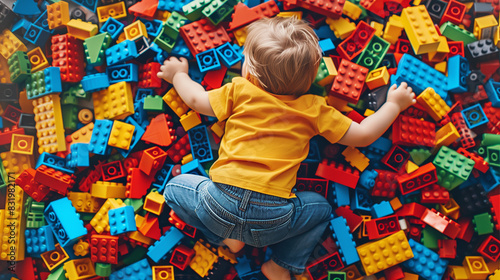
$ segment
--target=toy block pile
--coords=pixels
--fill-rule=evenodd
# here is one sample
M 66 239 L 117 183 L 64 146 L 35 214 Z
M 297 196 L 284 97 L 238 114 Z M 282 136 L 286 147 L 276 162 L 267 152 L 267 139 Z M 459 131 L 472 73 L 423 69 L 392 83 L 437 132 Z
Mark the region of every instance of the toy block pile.
M 185 173 L 206 176 L 217 155 L 225 124 L 212 117 L 200 115 L 185 105 L 174 88 L 155 74 L 168 56 L 185 57 L 190 61 L 189 75 L 208 90 L 218 88 L 240 75 L 247 25 L 263 17 L 298 17 L 310 23 L 318 37 L 323 57 L 315 80 L 308 93 L 324 97 L 327 102 L 357 123 L 378 110 L 385 102 L 388 88 L 405 82 L 415 90 L 417 103 L 402 112 L 384 135 L 367 147 L 358 148 L 332 144 L 320 137 L 311 139 L 309 155 L 298 171 L 295 191 L 314 191 L 324 196 L 332 205 L 332 219 L 308 261 L 305 273 L 294 277 L 301 280 L 500 279 L 500 37 L 498 0 L 323 0 L 141 0 L 0 0 L 0 229 L 0 280 L 125 279 L 144 280 L 207 279 L 211 280 L 266 279 L 259 268 L 271 255 L 271 248 L 246 247 L 243 253 L 235 256 L 226 248 L 207 243 L 202 233 L 183 221 L 166 204 L 162 194 L 169 179 Z

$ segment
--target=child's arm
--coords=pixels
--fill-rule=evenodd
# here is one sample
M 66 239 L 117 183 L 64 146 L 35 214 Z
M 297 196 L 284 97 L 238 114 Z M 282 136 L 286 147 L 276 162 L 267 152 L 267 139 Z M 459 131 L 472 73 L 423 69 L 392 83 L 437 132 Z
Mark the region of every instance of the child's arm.
M 215 114 L 210 104 L 208 95 L 203 87 L 199 84 L 195 82 L 189 77 L 188 72 L 189 65 L 187 59 L 182 57 L 179 59 L 175 57 L 170 57 L 169 59 L 165 60 L 163 65 L 161 66 L 160 71 L 157 76 L 164 79 L 173 85 L 175 89 L 187 106 L 201 114 L 215 117 Z
M 409 88 L 404 81 L 397 89 L 395 84 L 388 91 L 386 102 L 378 111 L 366 118 L 360 123 L 352 122 L 352 123 L 344 136 L 340 139 L 339 143 L 344 145 L 360 147 L 368 146 L 380 137 L 389 127 L 401 112 L 416 102 L 415 98 L 415 94 L 410 86 Z

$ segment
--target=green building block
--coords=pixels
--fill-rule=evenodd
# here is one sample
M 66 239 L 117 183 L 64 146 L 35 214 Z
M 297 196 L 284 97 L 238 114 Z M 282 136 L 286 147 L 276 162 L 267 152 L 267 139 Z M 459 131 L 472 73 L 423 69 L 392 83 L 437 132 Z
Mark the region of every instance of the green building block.
M 42 202 L 37 202 L 35 201 L 30 197 L 29 196 L 25 203 L 26 226 L 26 228 L 39 228 L 45 225 L 45 220 L 43 214 L 45 206 L 46 205 Z
M 40 95 L 45 93 L 45 78 L 44 71 L 38 71 L 32 74 L 31 73 L 31 77 L 28 77 L 26 81 L 26 91 L 27 97 L 28 99 L 32 99 L 40 96 Z
M 108 277 L 110 276 L 112 271 L 111 266 L 111 264 L 107 263 L 96 263 L 95 266 L 95 271 L 96 275 L 103 277 Z
M 474 161 L 443 145 L 439 151 L 433 161 L 433 163 L 436 168 L 438 179 L 437 184 L 449 190 L 453 189 L 462 183 L 467 180 L 472 170 L 475 163 Z
M 23 83 L 26 79 L 30 77 L 31 71 L 31 64 L 28 57 L 27 53 L 22 51 L 17 51 L 9 57 L 8 62 L 9 69 L 11 81 L 15 83 Z
M 129 265 L 138 261 L 145 258 L 147 253 L 148 249 L 141 246 L 136 246 L 130 253 L 124 256 L 123 257 L 122 262 L 124 266 Z
M 80 218 L 81 220 L 87 222 L 89 222 L 94 218 L 95 214 L 96 213 L 89 213 L 81 212 L 80 214 L 79 212 Z
M 365 111 L 365 110 L 367 107 L 365 101 L 366 100 L 360 99 L 357 104 L 348 103 L 348 106 L 352 108 L 357 109 L 360 111 Z
M 61 105 L 78 105 L 78 99 L 76 94 L 78 89 L 77 86 L 72 86 L 63 91 L 60 95 L 61 99 L 60 100 Z
M 167 35 L 163 33 L 163 30 L 162 30 L 159 36 L 158 36 L 154 39 L 154 43 L 155 43 L 163 50 L 169 53 L 171 52 L 176 43 L 176 39 L 171 38 Z
M 61 105 L 62 114 L 64 127 L 66 129 L 72 130 L 76 130 L 77 129 L 78 119 L 78 114 L 79 108 L 75 105 L 67 104 L 69 105 Z
M 143 200 L 141 199 L 134 199 L 128 198 L 123 201 L 127 206 L 132 206 L 134 209 L 134 213 L 137 213 L 138 210 L 142 208 L 143 204 Z
M 430 249 L 435 249 L 435 250 L 439 249 L 438 242 L 439 239 L 443 239 L 446 237 L 438 231 L 433 228 L 429 226 L 426 226 L 426 227 L 422 229 L 422 234 L 421 243 L 425 246 Z
M 420 148 L 416 148 L 411 150 L 410 149 L 409 153 L 413 162 L 417 165 L 419 165 L 419 166 L 427 160 L 432 154 L 428 149 Z
M 500 166 L 500 144 L 498 145 L 488 146 L 486 147 L 487 153 L 487 161 L 490 165 L 498 167 Z
M 500 144 L 500 135 L 494 134 L 485 133 L 482 137 L 481 146 L 489 146 L 496 145 Z
M 374 35 L 370 41 L 368 45 L 363 51 L 359 57 L 356 63 L 361 66 L 368 68 L 370 72 L 371 71 L 379 67 L 379 66 L 387 52 L 391 44 L 379 37 Z
M 157 112 L 161 112 L 164 110 L 165 102 L 163 101 L 161 96 L 154 96 L 148 95 L 144 100 L 144 104 L 143 109 L 147 111 Z
M 346 276 L 347 277 L 345 272 L 332 271 L 328 271 L 328 280 L 346 280 Z
M 477 150 L 477 154 L 482 157 L 483 157 L 486 162 L 490 161 L 489 160 L 487 154 L 487 148 L 486 146 L 482 147 L 484 146 L 479 146 Z
M 227 71 L 226 74 L 225 78 L 224 79 L 222 84 L 224 85 L 225 84 L 232 82 L 232 79 L 236 77 L 241 77 L 241 75 L 237 73 L 231 71 Z
M 65 269 L 64 271 L 63 266 L 60 266 L 59 268 L 55 270 L 48 276 L 47 280 L 68 280 L 65 275 Z
M 104 32 L 88 38 L 84 40 L 83 44 L 84 48 L 85 55 L 88 66 L 99 66 L 104 64 L 105 52 L 112 42 L 110 34 L 108 32 Z
M 490 234 L 494 232 L 494 225 L 491 220 L 491 215 L 488 214 L 490 213 L 483 213 L 481 214 L 475 215 L 473 218 L 473 222 L 475 226 L 475 230 L 478 235 L 481 235 Z
M 175 10 L 168 19 L 163 26 L 162 33 L 175 40 L 176 40 L 179 34 L 180 27 L 181 27 L 186 24 L 186 23 L 188 19 L 177 12 Z
M 187 4 L 182 7 L 182 10 L 185 16 L 191 21 L 196 21 L 202 17 L 202 10 L 211 2 L 208 0 L 195 0 Z
M 321 86 L 315 83 L 313 83 L 309 89 L 308 92 L 310 94 L 312 94 L 320 96 L 326 96 L 326 90 L 324 86 Z
M 464 46 L 470 43 L 477 41 L 477 38 L 470 32 L 461 28 L 458 26 L 449 22 L 447 22 L 440 26 L 440 31 L 442 35 L 451 40 L 456 41 L 463 41 L 464 45 Z
M 221 22 L 227 17 L 233 13 L 234 7 L 237 3 L 236 1 L 232 0 L 212 0 L 209 5 L 202 10 L 202 14 L 208 18 L 212 24 L 217 25 Z

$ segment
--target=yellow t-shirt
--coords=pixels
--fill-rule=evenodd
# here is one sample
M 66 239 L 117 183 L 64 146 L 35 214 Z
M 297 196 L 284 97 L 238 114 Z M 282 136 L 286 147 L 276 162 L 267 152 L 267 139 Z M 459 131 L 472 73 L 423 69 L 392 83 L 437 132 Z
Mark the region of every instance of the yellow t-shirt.
M 296 183 L 296 175 L 302 161 L 307 157 L 309 150 L 309 140 L 316 135 L 321 135 L 333 143 L 339 141 L 350 127 L 351 120 L 332 107 L 327 105 L 324 97 L 309 94 L 296 98 L 291 95 L 274 95 L 259 88 L 244 78 L 238 77 L 222 87 L 208 92 L 211 106 L 216 116 L 219 121 L 226 120 L 225 133 L 220 143 L 219 158 L 212 166 L 209 173 L 213 181 L 279 197 L 288 198 L 294 197 L 292 189 Z

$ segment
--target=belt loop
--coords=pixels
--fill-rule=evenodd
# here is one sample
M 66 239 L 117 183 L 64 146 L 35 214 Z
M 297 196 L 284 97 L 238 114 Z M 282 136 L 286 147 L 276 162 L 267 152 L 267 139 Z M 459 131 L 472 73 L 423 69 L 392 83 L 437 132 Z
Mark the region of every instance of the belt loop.
M 245 190 L 243 195 L 242 200 L 240 204 L 239 209 L 240 210 L 244 212 L 246 209 L 252 193 L 253 192 L 249 190 Z

